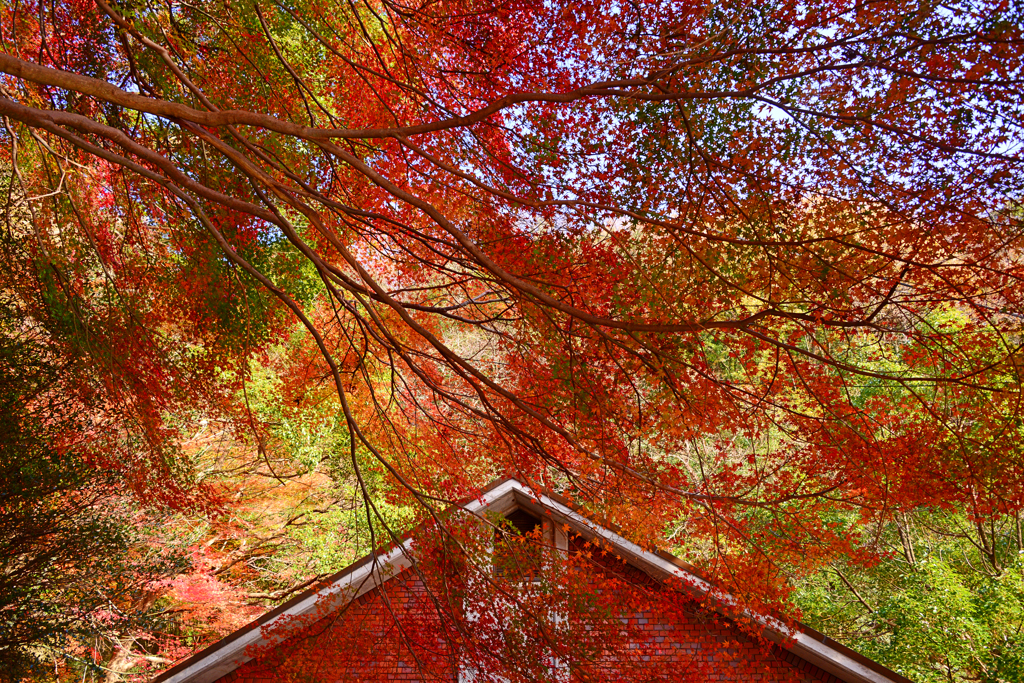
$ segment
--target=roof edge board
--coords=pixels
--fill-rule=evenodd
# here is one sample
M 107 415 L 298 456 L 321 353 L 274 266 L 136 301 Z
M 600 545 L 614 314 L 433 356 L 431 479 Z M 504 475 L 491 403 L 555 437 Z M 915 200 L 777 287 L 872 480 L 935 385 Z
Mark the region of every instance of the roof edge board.
M 777 619 L 745 609 L 741 613 L 765 627 L 765 635 L 778 644 L 791 642 L 789 651 L 849 683 L 892 683 L 893 679 L 866 666 L 826 643 L 820 641 L 801 631 L 792 629 Z M 615 532 L 593 522 L 566 505 L 544 494 L 538 494 L 521 485 L 519 491 L 535 500 L 544 507 L 573 522 L 570 526 L 577 527 L 581 526 L 627 554 L 658 570 L 661 574 L 675 577 L 705 594 L 710 594 L 727 608 L 734 608 L 739 604 L 733 596 L 714 589 L 709 582 L 628 540 Z
M 273 627 L 283 619 L 304 615 L 314 610 L 325 596 L 332 595 L 331 599 L 343 603 L 345 589 L 359 583 L 358 588 L 347 597 L 347 601 L 355 600 L 384 582 L 393 574 L 412 565 L 410 554 L 413 539 L 407 539 L 402 545 L 380 556 L 371 555 L 357 561 L 325 587 L 313 590 L 297 602 L 264 623 L 254 622 L 235 632 L 237 636 L 231 641 L 213 645 L 209 651 L 197 653 L 195 661 L 186 659 L 157 676 L 152 683 L 211 683 L 251 658 L 243 654 L 250 646 L 264 644 L 265 637 Z M 498 482 L 474 499 L 461 506 L 466 511 L 477 515 L 498 504 L 515 489 L 523 487 L 516 479 L 509 478 Z M 379 570 L 388 565 L 396 570 L 382 577 Z
M 179 671 L 167 670 L 171 675 L 154 679 L 160 683 L 211 683 L 251 659 L 244 651 L 250 647 L 267 644 L 270 633 L 274 627 L 285 620 L 310 614 L 322 606 L 327 611 L 332 611 L 352 602 L 372 590 L 412 564 L 410 553 L 412 542 L 410 538 L 399 546 L 339 577 L 326 586 L 308 594 L 302 599 L 264 624 L 249 624 L 250 630 L 234 640 L 188 664 Z

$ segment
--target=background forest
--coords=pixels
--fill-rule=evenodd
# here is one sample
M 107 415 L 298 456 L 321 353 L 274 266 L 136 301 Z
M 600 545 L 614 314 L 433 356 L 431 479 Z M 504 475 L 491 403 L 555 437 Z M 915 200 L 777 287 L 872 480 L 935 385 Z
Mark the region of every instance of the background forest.
M 1024 12 L 1007 0 L 926 0 L 539 2 L 528 0 L 0 1 L 0 681 L 143 681 L 505 474 L 560 493 L 642 545 L 674 552 L 754 610 L 779 609 L 915 681 L 1024 681 L 1024 335 Z

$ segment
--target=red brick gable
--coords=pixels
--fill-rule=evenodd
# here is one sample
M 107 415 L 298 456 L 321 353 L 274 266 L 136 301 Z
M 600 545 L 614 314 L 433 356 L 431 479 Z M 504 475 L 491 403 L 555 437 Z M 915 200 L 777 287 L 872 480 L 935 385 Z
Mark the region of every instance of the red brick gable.
M 331 577 L 324 585 L 298 596 L 212 646 L 160 674 L 155 683 L 267 682 L 340 683 L 347 681 L 474 681 L 472 672 L 521 670 L 523 681 L 549 677 L 553 664 L 557 682 L 576 680 L 770 681 L 868 683 L 909 683 L 906 679 L 804 626 L 788 627 L 772 617 L 744 612 L 744 628 L 728 618 L 735 603 L 670 555 L 647 551 L 593 521 L 553 494 L 537 493 L 513 479 L 499 481 L 460 509 L 472 519 L 522 510 L 543 521 L 546 542 L 569 558 L 574 571 L 549 575 L 546 584 L 518 583 L 515 592 L 533 587 L 533 606 L 567 628 L 550 628 L 531 634 L 506 626 L 519 619 L 517 602 L 463 602 L 459 591 L 475 584 L 461 580 L 463 570 L 427 573 L 432 590 L 425 588 L 412 557 L 430 558 L 429 543 L 412 536 L 386 553 L 369 556 Z M 573 620 L 558 622 L 556 593 L 571 600 L 583 599 L 585 609 L 569 608 Z
M 297 681 L 344 683 L 351 681 L 459 681 L 459 663 L 425 586 L 413 570 L 406 570 L 356 600 L 341 613 L 326 616 L 298 636 L 219 679 L 218 683 L 290 683 Z M 636 643 L 631 659 L 646 661 L 647 680 L 746 681 L 808 683 L 815 682 L 836 683 L 840 680 L 779 646 L 755 640 L 720 615 L 702 612 L 695 606 L 686 619 L 650 611 L 624 616 L 632 630 L 647 635 Z M 595 561 L 594 572 L 612 572 L 650 590 L 662 590 L 662 586 L 639 568 L 617 562 Z M 619 680 L 614 659 L 597 666 L 589 666 L 585 672 L 609 680 Z M 406 643 L 403 632 L 416 631 L 417 644 L 412 650 Z M 585 680 L 570 664 L 568 681 Z M 636 663 L 630 666 L 630 680 L 638 680 Z
M 282 683 L 299 680 L 322 681 L 326 683 L 357 681 L 455 681 L 457 674 L 454 658 L 440 629 L 430 629 L 430 622 L 437 620 L 427 589 L 413 571 L 406 570 L 379 587 L 356 599 L 340 613 L 326 616 L 295 638 L 278 646 L 271 652 L 242 666 L 220 679 L 217 683 Z M 402 627 L 409 622 L 416 623 L 419 646 L 413 653 L 402 636 Z M 437 637 L 429 644 L 423 643 L 423 631 L 437 630 Z

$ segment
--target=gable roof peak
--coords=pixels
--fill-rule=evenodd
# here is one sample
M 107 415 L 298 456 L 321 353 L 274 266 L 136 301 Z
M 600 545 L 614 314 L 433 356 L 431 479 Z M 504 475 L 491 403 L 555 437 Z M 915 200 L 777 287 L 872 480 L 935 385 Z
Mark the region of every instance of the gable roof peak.
M 325 614 L 336 610 L 376 588 L 413 565 L 412 548 L 414 537 L 407 537 L 403 542 L 384 552 L 373 552 L 328 578 L 317 587 L 310 588 L 209 647 L 178 663 L 155 678 L 153 683 L 213 683 L 250 659 L 246 652 L 269 643 L 269 634 L 275 627 L 314 613 Z M 617 530 L 593 521 L 569 501 L 555 493 L 535 490 L 510 475 L 496 481 L 457 507 L 471 514 L 480 516 L 489 511 L 505 515 L 519 508 L 535 516 L 548 519 L 577 535 L 610 551 L 658 580 L 676 579 L 672 585 L 688 587 L 703 597 L 710 596 L 718 602 L 723 613 L 735 613 L 739 602 L 718 590 L 691 567 L 669 553 L 647 550 L 619 534 Z M 792 628 L 775 617 L 742 610 L 745 615 L 761 625 L 767 638 L 788 648 L 793 654 L 831 674 L 845 683 L 911 683 L 908 679 L 799 623 Z

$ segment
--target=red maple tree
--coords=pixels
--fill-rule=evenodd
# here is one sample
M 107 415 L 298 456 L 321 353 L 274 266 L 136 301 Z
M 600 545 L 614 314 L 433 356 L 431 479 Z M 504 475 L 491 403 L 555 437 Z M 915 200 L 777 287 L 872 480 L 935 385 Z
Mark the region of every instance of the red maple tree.
M 870 535 L 878 522 L 917 506 L 951 506 L 979 520 L 1018 513 L 1024 504 L 1024 465 L 1018 444 L 1021 389 L 1021 91 L 1024 44 L 1020 8 L 1003 0 L 945 4 L 885 0 L 763 3 L 672 0 L 594 2 L 458 1 L 115 3 L 99 0 L 50 3 L 17 1 L 0 6 L 2 163 L 26 255 L 4 280 L 5 291 L 67 323 L 45 332 L 95 365 L 79 389 L 98 410 L 91 426 L 96 464 L 120 472 L 139 494 L 177 507 L 216 498 L 191 486 L 175 449 L 200 417 L 216 413 L 261 445 L 264 427 L 237 395 L 256 359 L 298 319 L 307 341 L 283 376 L 296 404 L 328 379 L 350 435 L 348 455 L 357 474 L 382 471 L 393 484 L 394 500 L 420 506 L 428 518 L 503 472 L 562 494 L 646 546 L 660 545 L 670 524 L 683 529 L 700 570 L 755 608 L 785 604 L 789 576 L 813 570 L 838 555 L 873 562 Z M 382 528 L 373 544 L 395 540 Z

